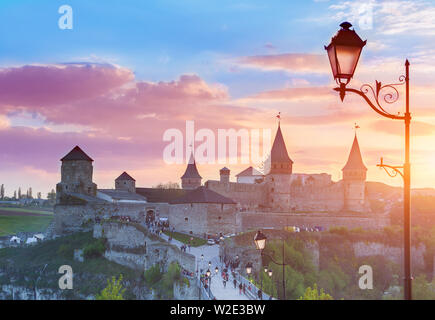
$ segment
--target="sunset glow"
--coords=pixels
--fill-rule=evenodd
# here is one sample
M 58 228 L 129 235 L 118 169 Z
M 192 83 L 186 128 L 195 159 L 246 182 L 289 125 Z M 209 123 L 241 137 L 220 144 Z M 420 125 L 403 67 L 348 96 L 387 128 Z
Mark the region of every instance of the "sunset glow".
M 429 1 L 376 1 L 372 27 L 363 25 L 355 10 L 360 2 L 322 1 L 296 4 L 288 1 L 203 2 L 184 1 L 178 5 L 167 1 L 135 3 L 134 11 L 116 1 L 106 1 L 104 6 L 92 1 L 75 1 L 76 24 L 73 30 L 60 31 L 49 18 L 56 15 L 57 6 L 47 1 L 12 7 L 12 1 L 1 1 L 0 9 L 0 137 L 1 141 L 0 180 L 6 182 L 6 195 L 12 195 L 14 190 L 31 187 L 46 194 L 59 180 L 59 159 L 78 144 L 95 160 L 95 182 L 102 188 L 111 188 L 116 177 L 126 169 L 141 186 L 151 186 L 161 182 L 178 182 L 186 165 L 166 165 L 163 160 L 163 131 L 173 128 L 183 131 L 187 120 L 195 121 L 197 129 L 265 129 L 276 130 L 276 113 L 281 112 L 281 128 L 296 172 L 332 174 L 333 181 L 339 179 L 353 140 L 355 122 L 359 124 L 358 135 L 363 159 L 368 168 L 367 180 L 402 186 L 402 180 L 389 178 L 376 166 L 381 156 L 391 164 L 403 164 L 403 124 L 380 118 L 357 97 L 347 96 L 344 104 L 332 89 L 335 85 L 323 46 L 342 20 L 352 20 L 361 37 L 368 40 L 351 85 L 358 89 L 362 83 L 374 84 L 375 80 L 394 84 L 403 73 L 404 60 L 408 58 L 411 64 L 411 94 L 412 188 L 435 187 L 435 143 L 434 109 L 435 91 L 433 77 L 435 66 L 433 38 L 435 5 Z M 205 181 L 218 178 L 221 164 L 198 164 L 199 170 Z M 396 104 L 388 105 L 392 113 L 403 111 L 404 102 L 401 98 Z M 231 179 L 249 165 L 231 165 Z M 34 27 L 22 28 L 24 21 Z

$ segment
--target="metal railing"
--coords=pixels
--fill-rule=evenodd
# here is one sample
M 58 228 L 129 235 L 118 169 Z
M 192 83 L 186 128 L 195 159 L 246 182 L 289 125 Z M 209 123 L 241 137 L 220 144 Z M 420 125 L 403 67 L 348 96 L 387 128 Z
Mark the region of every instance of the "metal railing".
M 258 294 L 259 288 L 247 279 L 239 274 L 238 272 L 236 276 L 238 282 L 245 286 L 245 295 L 249 297 L 250 299 L 255 300 L 259 300 Z M 270 300 L 270 296 L 262 291 L 262 300 Z M 276 300 L 273 296 L 271 300 Z
M 199 299 L 202 300 L 215 300 L 215 298 L 210 289 L 210 285 L 209 283 L 207 288 L 205 288 L 203 283 L 197 276 L 197 284 L 199 288 Z

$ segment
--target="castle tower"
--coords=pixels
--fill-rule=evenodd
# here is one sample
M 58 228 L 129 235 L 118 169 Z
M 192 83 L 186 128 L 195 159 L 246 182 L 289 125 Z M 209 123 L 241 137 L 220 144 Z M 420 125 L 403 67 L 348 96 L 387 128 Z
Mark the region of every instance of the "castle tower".
M 271 151 L 270 158 L 270 170 L 267 174 L 265 180 L 268 184 L 269 194 L 269 204 L 273 209 L 281 211 L 289 211 L 291 202 L 290 201 L 290 186 L 293 162 L 289 157 L 280 126 L 278 123 L 278 127 Z
M 136 188 L 135 183 L 137 181 L 128 174 L 129 173 L 123 172 L 119 177 L 115 179 L 115 189 L 118 190 L 126 190 L 130 192 L 134 193 L 136 192 Z
M 365 200 L 365 187 L 366 175 L 367 169 L 364 164 L 362 158 L 356 133 L 355 135 L 351 150 L 346 164 L 342 170 L 343 174 L 344 192 L 344 210 L 355 211 L 359 212 L 364 210 L 365 208 L 364 204 Z
M 97 185 L 92 181 L 93 171 L 92 159 L 78 146 L 76 146 L 65 156 L 61 160 L 62 163 L 61 168 L 61 182 L 56 185 L 57 197 L 57 202 L 64 195 L 70 193 L 76 193 L 93 196 L 96 196 Z
M 220 170 L 220 182 L 223 183 L 229 183 L 230 177 L 230 170 L 227 168 L 225 167 Z
M 199 174 L 196 165 L 193 153 L 192 151 L 189 161 L 188 165 L 185 172 L 181 178 L 182 184 L 182 189 L 185 189 L 190 190 L 195 189 L 200 186 L 201 186 L 201 181 L 202 177 Z

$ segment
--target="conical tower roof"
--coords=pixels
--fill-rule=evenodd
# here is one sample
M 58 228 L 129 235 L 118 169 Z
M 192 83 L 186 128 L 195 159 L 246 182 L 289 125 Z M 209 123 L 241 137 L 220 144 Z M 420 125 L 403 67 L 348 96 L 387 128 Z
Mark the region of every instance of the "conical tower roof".
M 293 163 L 288 154 L 287 150 L 282 133 L 280 128 L 280 124 L 279 123 L 277 132 L 274 141 L 271 151 L 271 162 L 278 162 L 283 163 L 288 162 Z
M 192 152 L 190 157 L 188 165 L 185 172 L 181 178 L 181 179 L 188 178 L 195 178 L 202 179 L 202 177 L 200 176 L 196 166 L 195 160 Z
M 79 146 L 76 146 L 65 156 L 60 160 L 63 161 L 67 161 L 80 160 L 93 161 L 93 159 L 88 156 Z
M 357 137 L 356 133 L 354 139 L 352 146 L 346 165 L 344 166 L 342 170 L 367 170 L 363 162 L 361 154 Z

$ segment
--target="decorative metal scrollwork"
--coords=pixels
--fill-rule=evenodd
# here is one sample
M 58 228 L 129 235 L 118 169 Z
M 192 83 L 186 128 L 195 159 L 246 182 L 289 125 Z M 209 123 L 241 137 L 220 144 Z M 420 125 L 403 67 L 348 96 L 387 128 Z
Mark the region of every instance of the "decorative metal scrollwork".
M 376 88 L 368 84 L 363 84 L 360 89 L 361 92 L 366 95 L 371 91 L 372 94 L 377 107 L 386 114 L 393 115 L 387 111 L 383 108 L 382 103 L 384 102 L 388 104 L 392 104 L 398 101 L 399 97 L 399 92 L 396 87 L 402 85 L 406 83 L 406 78 L 403 74 L 399 78 L 399 83 L 390 84 L 382 85 L 381 81 L 376 81 Z M 387 90 L 389 90 L 384 93 L 381 92 Z

